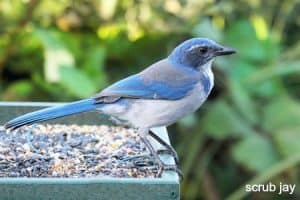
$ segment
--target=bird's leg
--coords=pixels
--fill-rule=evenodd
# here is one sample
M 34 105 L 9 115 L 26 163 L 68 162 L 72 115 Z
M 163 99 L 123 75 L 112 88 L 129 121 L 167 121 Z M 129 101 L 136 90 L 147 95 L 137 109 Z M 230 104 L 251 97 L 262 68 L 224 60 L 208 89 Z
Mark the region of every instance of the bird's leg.
M 139 131 L 140 137 L 142 141 L 145 145 L 146 147 L 150 152 L 150 153 L 154 158 L 158 166 L 158 171 L 157 176 L 161 176 L 163 168 L 163 162 L 161 161 L 159 156 L 152 145 L 151 144 L 147 138 L 147 135 L 149 131 L 149 129 L 139 129 Z
M 179 159 L 178 155 L 176 151 L 171 145 L 166 142 L 161 138 L 154 133 L 154 132 L 150 130 L 149 133 L 149 135 L 153 138 L 159 143 L 167 149 L 161 149 L 156 152 L 159 154 L 169 154 L 173 156 L 176 164 L 177 166 L 179 163 Z
M 157 175 L 159 177 L 161 177 L 163 170 L 172 170 L 176 171 L 182 178 L 182 172 L 178 169 L 177 165 L 168 165 L 162 162 L 160 158 L 158 153 L 156 152 L 154 148 L 151 144 L 149 140 L 148 141 L 147 136 L 149 133 L 149 129 L 140 129 L 140 135 L 141 139 L 146 146 L 150 152 L 150 153 L 154 158 L 158 166 L 158 170 Z

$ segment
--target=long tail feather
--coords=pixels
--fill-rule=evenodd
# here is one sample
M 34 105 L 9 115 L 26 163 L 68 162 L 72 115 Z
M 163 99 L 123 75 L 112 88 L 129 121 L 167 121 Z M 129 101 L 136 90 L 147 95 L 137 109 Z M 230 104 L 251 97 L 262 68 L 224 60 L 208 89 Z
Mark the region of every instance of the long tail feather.
M 20 127 L 26 125 L 32 124 L 36 122 L 40 122 L 48 120 L 62 117 L 78 113 L 86 112 L 91 111 L 102 105 L 96 104 L 95 105 L 95 100 L 91 98 L 92 99 L 87 99 L 61 105 L 43 109 L 20 116 L 14 119 L 13 119 L 5 124 L 5 128 L 10 129 L 15 129 Z

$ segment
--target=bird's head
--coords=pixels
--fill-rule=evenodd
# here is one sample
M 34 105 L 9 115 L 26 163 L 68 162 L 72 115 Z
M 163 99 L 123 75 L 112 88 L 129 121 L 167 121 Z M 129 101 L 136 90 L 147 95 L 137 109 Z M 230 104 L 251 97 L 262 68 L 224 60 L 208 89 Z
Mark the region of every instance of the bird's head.
M 218 44 L 212 40 L 205 38 L 193 38 L 188 40 L 187 40 L 178 45 L 171 53 L 168 58 L 171 62 L 177 64 L 181 66 L 191 67 L 196 69 L 200 69 L 201 67 L 202 66 L 211 61 L 216 57 L 218 56 L 229 55 L 237 52 L 233 49 L 228 47 L 222 47 L 224 46 Z

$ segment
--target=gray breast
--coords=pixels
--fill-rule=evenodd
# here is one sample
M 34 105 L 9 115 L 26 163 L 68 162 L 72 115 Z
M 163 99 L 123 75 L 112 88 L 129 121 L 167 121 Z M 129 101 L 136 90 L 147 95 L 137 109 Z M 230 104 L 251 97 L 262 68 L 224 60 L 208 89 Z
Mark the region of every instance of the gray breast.
M 167 126 L 177 121 L 181 118 L 197 110 L 203 103 L 207 99 L 207 94 L 203 90 L 203 86 L 200 82 L 191 92 L 188 96 L 179 100 L 172 101 L 164 100 L 156 100 L 134 99 L 128 99 L 130 105 L 129 109 L 126 109 L 126 112 L 120 113 L 120 112 L 116 115 L 120 118 L 127 121 L 136 127 L 144 127 L 148 128 L 160 126 Z

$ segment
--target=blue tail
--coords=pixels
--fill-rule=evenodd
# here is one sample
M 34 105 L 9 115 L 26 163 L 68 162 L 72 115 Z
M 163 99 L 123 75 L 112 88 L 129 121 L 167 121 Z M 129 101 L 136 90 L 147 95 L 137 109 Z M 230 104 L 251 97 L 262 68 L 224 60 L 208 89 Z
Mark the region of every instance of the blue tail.
M 61 105 L 43 109 L 20 116 L 10 121 L 5 124 L 5 128 L 10 129 L 15 129 L 25 125 L 27 125 L 48 120 L 62 117 L 78 113 L 86 112 L 91 111 L 96 109 L 96 108 L 101 106 L 101 104 L 95 104 L 95 100 L 91 98 Z

